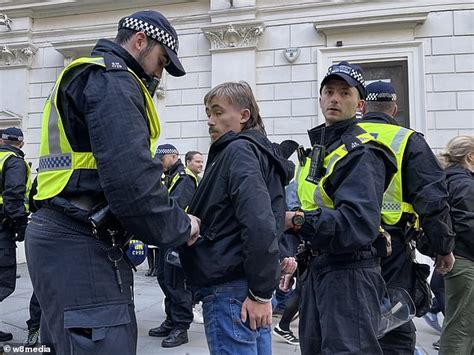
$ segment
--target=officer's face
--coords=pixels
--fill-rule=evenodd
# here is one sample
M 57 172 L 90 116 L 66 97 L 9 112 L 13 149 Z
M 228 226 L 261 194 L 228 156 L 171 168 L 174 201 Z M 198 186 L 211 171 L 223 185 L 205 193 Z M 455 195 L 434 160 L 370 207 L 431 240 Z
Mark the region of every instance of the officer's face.
M 176 163 L 178 159 L 178 156 L 175 154 L 164 154 L 160 159 L 161 162 L 163 167 L 163 170 L 166 171 Z
M 233 131 L 237 133 L 241 132 L 242 126 L 250 117 L 250 113 L 248 109 L 238 109 L 231 105 L 227 98 L 223 97 L 214 97 L 206 103 L 206 112 L 208 119 L 209 132 L 212 143 L 224 134 L 230 131 Z
M 163 49 L 162 45 L 157 42 L 151 48 L 146 46 L 142 48 L 138 55 L 137 60 L 138 62 L 144 70 L 146 74 L 161 79 L 163 70 L 169 62 L 169 60 L 164 49 Z M 153 40 L 146 37 L 146 41 L 153 41 Z
M 361 110 L 363 106 L 363 100 L 360 100 L 358 90 L 354 87 L 350 87 L 345 81 L 334 79 L 328 81 L 323 88 L 321 94 L 319 101 L 322 112 L 326 120 L 326 124 L 329 125 L 352 118 L 355 114 L 357 110 Z
M 203 164 L 204 164 L 203 160 L 203 156 L 200 154 L 195 154 L 191 160 L 187 162 L 187 166 L 193 173 L 197 175 L 202 172 L 203 168 Z

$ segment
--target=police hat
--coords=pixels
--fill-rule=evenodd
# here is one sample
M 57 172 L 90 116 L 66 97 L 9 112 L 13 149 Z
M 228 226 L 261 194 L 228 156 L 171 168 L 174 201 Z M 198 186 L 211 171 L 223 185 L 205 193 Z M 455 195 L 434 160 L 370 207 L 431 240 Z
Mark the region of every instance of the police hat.
M 165 155 L 168 154 L 174 154 L 179 155 L 179 153 L 176 147 L 170 144 L 162 144 L 164 145 L 159 145 L 156 150 L 155 157 L 160 158 Z
M 5 140 L 22 142 L 24 140 L 24 136 L 22 131 L 21 130 L 21 129 L 15 127 L 11 127 L 6 129 L 2 132 L 1 138 Z
M 367 95 L 365 85 L 365 80 L 363 76 L 363 71 L 359 66 L 350 64 L 346 61 L 339 62 L 341 63 L 330 66 L 326 75 L 322 81 L 320 87 L 320 94 L 325 84 L 330 80 L 336 77 L 343 79 L 350 87 L 356 87 L 359 93 L 361 98 L 365 98 Z
M 366 87 L 368 93 L 365 101 L 375 101 L 379 102 L 396 101 L 397 97 L 394 87 L 389 83 L 381 81 L 377 81 L 370 84 Z
M 168 73 L 177 77 L 185 75 L 186 73 L 177 55 L 178 51 L 178 37 L 176 32 L 169 22 L 161 13 L 150 10 L 136 12 L 129 16 L 122 18 L 119 22 L 118 29 L 130 29 L 136 31 L 143 31 L 146 35 L 162 44 L 170 61 L 170 63 L 165 68 Z

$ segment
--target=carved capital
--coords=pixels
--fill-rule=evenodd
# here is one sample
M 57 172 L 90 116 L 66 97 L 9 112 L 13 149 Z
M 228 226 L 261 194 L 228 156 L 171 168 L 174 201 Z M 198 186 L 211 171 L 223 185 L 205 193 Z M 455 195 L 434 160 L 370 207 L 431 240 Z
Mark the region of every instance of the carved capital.
M 27 44 L 15 44 L 9 45 L 5 44 L 0 46 L 0 67 L 25 66 L 30 67 L 34 56 L 38 50 L 36 47 L 29 43 Z
M 246 48 L 256 48 L 259 38 L 264 31 L 265 27 L 263 22 L 254 22 L 250 23 L 231 24 L 221 25 L 215 25 L 203 28 L 202 29 L 205 35 L 211 44 L 211 51 L 219 51 Z

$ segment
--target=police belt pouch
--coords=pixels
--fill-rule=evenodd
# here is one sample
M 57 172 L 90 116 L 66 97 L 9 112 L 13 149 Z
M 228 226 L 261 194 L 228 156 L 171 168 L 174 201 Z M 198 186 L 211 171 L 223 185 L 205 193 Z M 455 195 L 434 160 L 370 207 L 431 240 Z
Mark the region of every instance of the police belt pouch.
M 165 257 L 165 261 L 170 264 L 177 267 L 182 267 L 180 260 L 180 256 L 178 252 L 177 251 L 173 249 L 169 249 L 166 254 Z
M 372 245 L 376 249 L 378 258 L 379 257 L 387 257 L 391 255 L 392 254 L 392 250 L 391 235 L 386 231 L 384 230 L 379 233 L 379 235 L 375 241 Z

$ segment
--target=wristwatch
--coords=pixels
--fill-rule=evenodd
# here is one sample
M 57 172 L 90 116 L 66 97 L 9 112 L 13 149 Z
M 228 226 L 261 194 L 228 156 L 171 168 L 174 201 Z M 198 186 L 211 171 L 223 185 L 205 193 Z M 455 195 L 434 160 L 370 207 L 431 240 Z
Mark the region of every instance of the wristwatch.
M 305 223 L 305 219 L 304 212 L 300 211 L 295 211 L 295 215 L 292 218 L 293 230 L 297 231 L 301 229 L 302 225 Z

